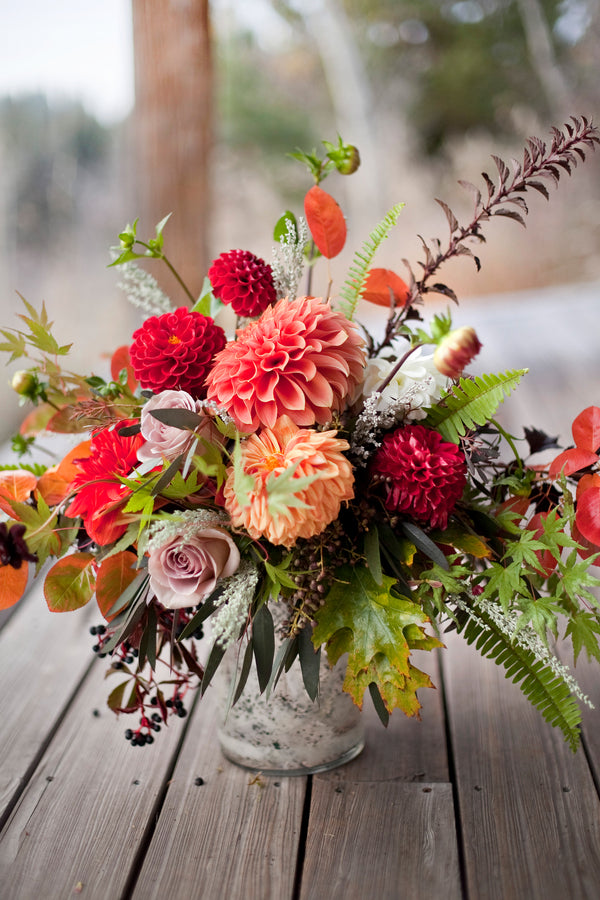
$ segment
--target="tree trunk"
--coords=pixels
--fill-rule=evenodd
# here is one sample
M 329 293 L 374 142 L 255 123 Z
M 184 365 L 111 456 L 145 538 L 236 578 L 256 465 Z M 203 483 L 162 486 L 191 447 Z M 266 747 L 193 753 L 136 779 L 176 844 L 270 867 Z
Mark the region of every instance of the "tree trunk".
M 135 68 L 136 192 L 140 209 L 139 235 L 144 239 L 153 236 L 155 226 L 167 213 L 174 213 L 165 230 L 165 252 L 183 278 L 194 296 L 198 296 L 207 267 L 207 223 L 209 219 L 208 162 L 211 140 L 212 74 L 208 0 L 132 0 Z M 156 263 L 151 270 L 176 305 L 188 304 L 187 297 L 165 266 Z

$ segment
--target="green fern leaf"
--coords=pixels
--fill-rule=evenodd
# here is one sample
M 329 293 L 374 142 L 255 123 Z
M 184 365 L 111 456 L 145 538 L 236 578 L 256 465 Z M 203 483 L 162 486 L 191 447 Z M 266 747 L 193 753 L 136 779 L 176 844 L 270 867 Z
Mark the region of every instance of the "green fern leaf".
M 551 669 L 549 665 L 535 656 L 533 652 L 511 642 L 507 635 L 503 633 L 487 614 L 484 608 L 478 606 L 476 611 L 477 619 L 468 617 L 465 624 L 458 625 L 458 632 L 462 633 L 468 644 L 475 644 L 481 655 L 493 660 L 497 664 L 502 665 L 506 671 L 506 676 L 519 686 L 532 705 L 536 707 L 550 725 L 560 728 L 566 741 L 575 753 L 579 745 L 580 735 L 581 712 L 577 703 L 565 681 Z
M 469 379 L 463 378 L 442 397 L 439 404 L 427 411 L 427 425 L 439 431 L 446 440 L 458 444 L 460 439 L 467 431 L 486 424 L 492 419 L 498 407 L 518 384 L 522 376 L 527 373 L 528 369 L 518 369 L 499 374 L 486 374 Z
M 380 245 L 388 236 L 396 223 L 405 204 L 401 203 L 393 206 L 381 222 L 377 224 L 361 248 L 355 255 L 346 280 L 340 291 L 341 296 L 345 302 L 339 305 L 348 319 L 352 319 L 360 296 L 365 284 L 368 271 L 372 264 L 375 255 Z

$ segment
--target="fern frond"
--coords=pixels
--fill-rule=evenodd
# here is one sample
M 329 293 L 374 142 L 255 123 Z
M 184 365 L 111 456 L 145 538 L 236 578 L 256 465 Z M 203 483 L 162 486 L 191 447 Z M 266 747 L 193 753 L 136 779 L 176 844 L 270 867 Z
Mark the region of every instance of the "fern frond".
M 506 677 L 518 685 L 531 704 L 539 710 L 544 718 L 551 726 L 560 728 L 566 741 L 575 753 L 579 745 L 580 735 L 581 712 L 569 686 L 561 676 L 553 671 L 549 663 L 537 657 L 532 651 L 521 645 L 514 643 L 500 629 L 484 609 L 478 606 L 474 615 L 469 609 L 466 623 L 459 624 L 457 629 L 469 644 L 474 644 L 483 657 L 487 657 L 506 669 Z
M 499 374 L 486 374 L 469 379 L 462 377 L 457 385 L 453 385 L 447 393 L 441 397 L 440 403 L 427 411 L 427 425 L 438 430 L 446 440 L 456 443 L 467 431 L 486 424 L 492 419 L 498 407 L 518 384 L 522 376 L 527 373 L 528 369 L 518 369 Z
M 393 206 L 381 222 L 377 224 L 359 251 L 355 255 L 346 280 L 340 291 L 341 296 L 345 302 L 339 305 L 343 313 L 351 320 L 354 314 L 358 300 L 365 284 L 367 274 L 377 250 L 395 225 L 404 206 L 404 202 Z

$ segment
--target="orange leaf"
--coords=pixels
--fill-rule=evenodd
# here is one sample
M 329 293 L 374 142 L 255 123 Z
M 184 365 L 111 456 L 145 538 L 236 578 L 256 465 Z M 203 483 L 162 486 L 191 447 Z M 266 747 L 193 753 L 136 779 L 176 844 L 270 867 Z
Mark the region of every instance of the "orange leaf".
M 16 604 L 23 595 L 28 582 L 29 566 L 23 563 L 18 570 L 9 565 L 0 567 L 0 610 L 6 609 Z
M 111 359 L 111 377 L 115 382 L 118 381 L 119 374 L 123 369 L 127 369 L 127 386 L 133 391 L 137 388 L 138 382 L 134 374 L 128 345 L 121 345 L 114 353 Z
M 410 292 L 406 283 L 392 270 L 383 268 L 373 268 L 368 273 L 365 285 L 361 295 L 367 301 L 380 306 L 389 307 L 393 295 L 394 306 L 401 307 L 405 305 L 410 296 Z
M 76 460 L 89 457 L 91 450 L 91 441 L 83 441 L 70 451 L 58 465 L 47 470 L 38 480 L 37 489 L 48 506 L 54 506 L 63 501 L 68 494 L 71 483 L 80 470 L 75 464 Z
M 600 408 L 595 406 L 590 406 L 581 412 L 574 420 L 572 426 L 572 432 L 575 444 L 579 448 L 594 452 L 600 448 Z
M 46 429 L 48 423 L 56 411 L 53 407 L 48 404 L 41 404 L 29 412 L 25 417 L 20 426 L 20 433 L 26 437 L 35 436 Z
M 314 241 L 321 254 L 329 259 L 339 255 L 345 244 L 347 231 L 345 219 L 341 209 L 333 197 L 316 185 L 307 192 L 305 197 L 304 206 L 307 223 Z
M 96 588 L 96 599 L 101 613 L 107 621 L 111 621 L 121 610 L 117 610 L 109 617 L 108 612 L 122 593 L 137 576 L 140 572 L 135 567 L 137 563 L 137 555 L 129 551 L 123 551 L 103 560 L 97 573 Z
M 11 517 L 15 515 L 10 504 L 6 501 L 9 499 L 22 502 L 29 498 L 30 493 L 34 490 L 37 484 L 37 477 L 27 470 L 8 470 L 0 472 L 0 508 Z
M 94 568 L 95 558 L 92 554 L 76 552 L 58 560 L 48 573 L 44 583 L 44 593 L 50 612 L 62 612 L 75 610 L 87 604 L 93 595 L 95 587 L 95 579 Z
M 577 502 L 576 516 L 575 519 L 577 527 L 581 534 L 589 541 L 597 546 L 600 546 L 600 487 L 592 487 L 582 493 Z
M 551 464 L 549 470 L 549 474 L 550 478 L 557 478 L 561 471 L 567 476 L 572 474 L 597 462 L 598 455 L 587 450 L 576 447 L 564 451 L 555 458 Z

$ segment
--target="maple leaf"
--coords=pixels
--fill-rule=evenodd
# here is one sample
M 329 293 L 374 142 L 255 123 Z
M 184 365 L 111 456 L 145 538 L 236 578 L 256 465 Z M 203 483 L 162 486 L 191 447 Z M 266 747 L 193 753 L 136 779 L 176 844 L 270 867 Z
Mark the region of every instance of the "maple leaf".
M 348 664 L 344 688 L 360 707 L 365 690 L 371 682 L 376 682 L 387 709 L 401 708 L 410 715 L 416 715 L 414 693 L 418 687 L 427 686 L 423 675 L 410 664 L 409 657 L 412 649 L 430 650 L 443 645 L 434 637 L 426 633 L 423 626 L 429 621 L 422 608 L 409 597 L 393 595 L 392 590 L 396 584 L 395 579 L 384 575 L 381 584 L 377 584 L 369 571 L 347 566 L 339 569 L 337 573 L 338 580 L 329 593 L 325 605 L 315 614 L 316 626 L 313 632 L 313 642 L 316 647 L 325 644 L 330 662 L 334 664 L 344 653 L 348 653 Z

